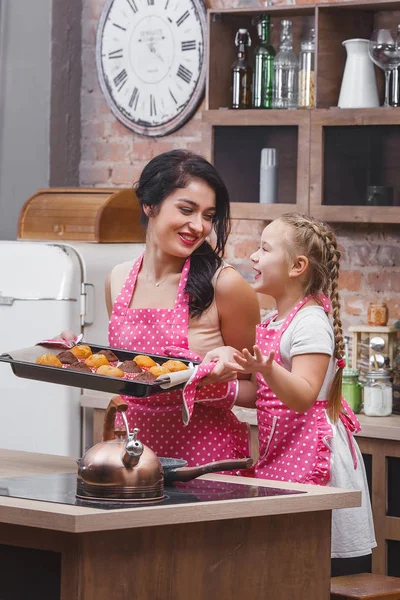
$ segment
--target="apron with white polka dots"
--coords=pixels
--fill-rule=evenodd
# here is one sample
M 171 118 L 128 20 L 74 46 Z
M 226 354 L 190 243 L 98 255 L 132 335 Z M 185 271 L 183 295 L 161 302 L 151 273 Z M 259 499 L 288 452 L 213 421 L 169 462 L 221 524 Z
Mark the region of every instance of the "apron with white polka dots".
M 259 435 L 260 455 L 254 469 L 256 477 L 285 481 L 325 485 L 330 481 L 331 452 L 327 442 L 334 434 L 326 412 L 328 400 L 318 400 L 304 413 L 294 412 L 276 397 L 261 375 L 257 373 L 258 392 L 256 405 Z M 268 325 L 274 315 L 256 328 L 256 342 L 264 355 L 268 355 L 270 351 L 275 350 L 274 360 L 281 365 L 280 342 L 283 334 L 301 307 L 310 300 L 312 296 L 307 296 L 292 309 L 279 330 L 268 329 Z M 324 308 L 328 313 L 329 309 L 324 303 Z
M 126 413 L 130 427 L 139 427 L 139 439 L 161 456 L 186 459 L 189 465 L 197 465 L 229 458 L 240 458 L 249 456 L 249 426 L 239 421 L 230 409 L 234 403 L 236 394 L 236 385 L 228 385 L 226 394 L 221 402 L 217 400 L 214 405 L 205 396 L 206 389 L 211 388 L 210 398 L 213 386 L 206 386 L 199 389 L 199 400 L 187 426 L 182 421 L 182 390 L 172 390 L 146 397 L 123 396 L 129 407 Z M 181 276 L 173 309 L 129 308 L 142 262 L 143 254 L 134 264 L 126 281 L 114 304 L 109 326 L 109 345 L 114 348 L 119 348 L 147 354 L 166 355 L 173 349 L 176 355 L 191 355 L 188 342 L 189 302 L 184 290 L 188 277 L 190 265 L 190 257 L 186 260 Z M 116 426 L 122 426 L 122 421 L 116 418 Z

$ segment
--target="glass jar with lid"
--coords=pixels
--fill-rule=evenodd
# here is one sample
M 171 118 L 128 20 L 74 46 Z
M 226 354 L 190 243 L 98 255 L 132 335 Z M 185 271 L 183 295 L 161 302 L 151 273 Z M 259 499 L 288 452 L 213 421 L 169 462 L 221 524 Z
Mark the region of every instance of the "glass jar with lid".
M 311 28 L 309 38 L 309 39 L 301 41 L 301 51 L 299 55 L 299 108 L 314 108 L 315 104 L 315 40 L 315 29 Z
M 344 368 L 342 376 L 342 395 L 353 411 L 356 414 L 360 412 L 362 405 L 362 387 L 358 379 L 359 373 L 358 369 Z
M 393 397 L 392 396 L 392 383 L 390 377 L 390 373 L 387 371 L 380 370 L 378 371 L 370 371 L 366 373 L 366 382 L 364 386 L 364 413 L 368 416 L 389 416 L 392 412 Z

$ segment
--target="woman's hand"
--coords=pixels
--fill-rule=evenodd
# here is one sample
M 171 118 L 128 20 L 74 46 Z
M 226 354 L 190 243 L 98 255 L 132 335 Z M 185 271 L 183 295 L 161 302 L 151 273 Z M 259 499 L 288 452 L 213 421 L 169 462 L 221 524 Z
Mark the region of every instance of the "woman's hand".
M 214 383 L 225 383 L 237 379 L 237 374 L 238 364 L 233 367 L 227 365 L 234 361 L 234 354 L 238 352 L 235 348 L 228 346 L 221 346 L 207 353 L 203 360 L 203 364 L 207 364 L 212 362 L 216 363 L 212 372 L 201 380 L 201 384 L 202 386 Z
M 236 369 L 238 373 L 260 373 L 266 378 L 271 372 L 272 366 L 274 361 L 275 351 L 269 352 L 268 356 L 264 356 L 258 346 L 254 344 L 253 348 L 254 354 L 252 355 L 246 348 L 240 353 L 236 351 L 233 355 L 234 362 L 227 362 L 226 368 Z
M 53 339 L 63 339 L 68 342 L 74 342 L 78 335 L 73 332 L 68 330 L 63 330 L 60 334 L 54 337 Z

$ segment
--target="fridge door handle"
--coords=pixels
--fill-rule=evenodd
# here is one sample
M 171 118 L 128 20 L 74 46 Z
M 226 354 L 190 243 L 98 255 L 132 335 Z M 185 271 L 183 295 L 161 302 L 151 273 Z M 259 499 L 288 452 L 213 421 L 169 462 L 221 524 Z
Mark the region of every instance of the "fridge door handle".
M 89 283 L 82 283 L 81 294 L 81 326 L 92 325 L 94 321 L 95 307 L 95 296 L 94 292 L 95 290 L 94 285 Z
M 20 297 L 4 296 L 0 291 L 0 306 L 13 306 L 14 302 L 19 301 L 62 301 L 75 302 L 78 300 L 75 298 L 51 297 Z

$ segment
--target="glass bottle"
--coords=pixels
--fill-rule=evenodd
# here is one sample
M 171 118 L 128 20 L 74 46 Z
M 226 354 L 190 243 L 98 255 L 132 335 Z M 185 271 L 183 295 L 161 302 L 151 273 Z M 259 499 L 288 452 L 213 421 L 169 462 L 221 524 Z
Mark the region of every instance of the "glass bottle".
M 389 372 L 381 370 L 383 371 L 370 371 L 366 373 L 366 382 L 364 386 L 364 413 L 368 416 L 389 416 L 392 412 L 393 397 L 392 396 L 392 385 Z
M 315 71 L 314 67 L 315 61 L 315 29 L 310 29 L 310 38 L 301 42 L 301 51 L 299 57 L 299 81 L 298 85 L 299 89 L 299 108 L 314 108 L 315 104 Z
M 235 44 L 238 48 L 237 58 L 232 66 L 232 108 L 237 109 L 246 109 L 251 108 L 252 102 L 252 79 L 253 71 L 248 61 L 246 54 L 246 48 L 251 45 L 251 39 L 247 29 L 239 29 L 236 34 L 235 39 Z
M 298 107 L 298 59 L 293 51 L 292 30 L 292 22 L 289 20 L 281 20 L 280 46 L 279 51 L 274 60 L 274 80 L 273 103 L 273 108 L 278 109 L 293 109 Z
M 353 411 L 356 414 L 360 412 L 362 405 L 362 387 L 358 379 L 359 373 L 357 369 L 346 368 L 343 369 L 342 380 L 342 395 Z
M 270 19 L 269 15 L 265 14 L 261 16 L 257 25 L 257 30 L 260 42 L 255 50 L 254 69 L 253 96 L 253 108 L 272 108 L 273 80 L 273 63 L 275 55 L 275 51 L 270 42 Z

